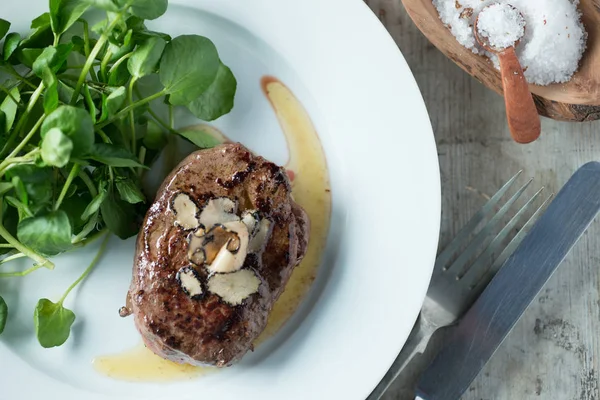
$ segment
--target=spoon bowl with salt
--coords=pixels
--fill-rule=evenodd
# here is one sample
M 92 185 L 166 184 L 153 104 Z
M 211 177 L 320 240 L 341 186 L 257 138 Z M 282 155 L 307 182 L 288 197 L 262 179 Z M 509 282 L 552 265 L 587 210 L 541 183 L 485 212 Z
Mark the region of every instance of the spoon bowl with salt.
M 507 118 L 511 135 L 517 143 L 529 143 L 534 141 L 540 136 L 541 130 L 540 120 L 522 68 L 516 55 L 515 48 L 525 33 L 526 23 L 522 14 L 514 7 L 505 3 L 496 3 L 483 8 L 477 17 L 474 26 L 474 33 L 476 39 L 482 47 L 498 56 L 500 67 L 505 100 Z

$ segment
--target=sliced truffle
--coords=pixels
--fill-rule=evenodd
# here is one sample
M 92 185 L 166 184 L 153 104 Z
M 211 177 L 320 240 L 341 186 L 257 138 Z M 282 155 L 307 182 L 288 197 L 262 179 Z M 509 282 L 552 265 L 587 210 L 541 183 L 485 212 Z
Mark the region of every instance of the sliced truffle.
M 255 235 L 259 227 L 260 216 L 257 210 L 247 210 L 243 212 L 241 219 L 246 226 L 248 230 L 251 238 Z
M 219 296 L 222 300 L 231 305 L 240 305 L 247 298 L 258 291 L 261 282 L 251 270 L 244 269 L 233 273 L 225 274 L 214 274 L 209 280 L 207 285 L 210 292 Z
M 171 204 L 173 212 L 176 216 L 175 224 L 187 230 L 197 228 L 199 224 L 197 216 L 198 210 L 197 206 L 187 194 L 183 193 L 179 193 L 174 196 Z
M 236 210 L 236 204 L 230 199 L 222 196 L 221 198 L 211 199 L 203 209 L 199 218 L 200 223 L 206 227 L 209 228 L 216 224 L 221 224 L 233 221 L 238 221 L 239 217 L 235 214 Z
M 223 224 L 216 224 L 203 235 L 204 230 L 194 232 L 189 239 L 188 257 L 195 265 L 205 265 L 210 273 L 228 273 L 238 271 L 243 265 L 248 252 L 249 234 L 246 225 L 239 221 L 234 221 Z
M 180 285 L 182 289 L 186 294 L 192 298 L 199 297 L 203 294 L 203 292 L 201 280 L 197 272 L 191 267 L 183 267 L 176 273 L 176 278 Z

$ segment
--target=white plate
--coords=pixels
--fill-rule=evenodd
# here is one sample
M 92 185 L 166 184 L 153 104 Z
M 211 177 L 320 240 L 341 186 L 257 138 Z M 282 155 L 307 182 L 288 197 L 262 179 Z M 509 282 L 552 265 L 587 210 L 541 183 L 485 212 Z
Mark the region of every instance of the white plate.
M 8 326 L 0 342 L 0 400 L 9 399 L 179 399 L 217 398 L 222 399 L 364 399 L 386 372 L 408 336 L 426 292 L 436 250 L 440 213 L 440 194 L 437 155 L 428 116 L 415 81 L 399 50 L 377 19 L 361 0 L 174 0 L 165 16 L 150 25 L 173 35 L 188 33 L 204 34 L 214 40 L 226 64 L 230 65 L 239 82 L 235 111 L 215 124 L 226 133 L 279 164 L 286 161 L 286 146 L 275 116 L 260 91 L 259 78 L 270 73 L 285 82 L 306 106 L 320 134 L 329 163 L 333 197 L 333 217 L 326 259 L 313 289 L 286 328 L 238 365 L 196 380 L 168 384 L 120 382 L 97 374 L 89 362 L 96 356 L 131 348 L 140 341 L 131 319 L 120 319 L 116 312 L 123 303 L 130 279 L 134 242 L 113 240 L 109 252 L 87 281 L 66 302 L 79 315 L 69 341 L 61 348 L 42 350 L 33 335 L 32 312 L 38 297 L 57 299 L 93 256 L 94 247 L 56 258 L 56 271 L 40 270 L 26 278 L 0 281 L 0 289 L 12 307 Z M 26 30 L 32 18 L 46 10 L 48 0 L 28 0 L 3 3 L 0 16 L 13 22 L 13 29 Z

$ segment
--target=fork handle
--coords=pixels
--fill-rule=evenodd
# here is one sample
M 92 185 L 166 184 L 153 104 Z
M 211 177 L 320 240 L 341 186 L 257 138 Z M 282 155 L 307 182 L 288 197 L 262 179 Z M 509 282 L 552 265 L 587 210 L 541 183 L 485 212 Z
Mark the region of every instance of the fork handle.
M 413 359 L 416 355 L 424 352 L 431 337 L 435 331 L 436 327 L 419 318 L 401 351 L 384 377 L 368 397 L 367 400 L 379 400 L 397 378 L 403 370 Z

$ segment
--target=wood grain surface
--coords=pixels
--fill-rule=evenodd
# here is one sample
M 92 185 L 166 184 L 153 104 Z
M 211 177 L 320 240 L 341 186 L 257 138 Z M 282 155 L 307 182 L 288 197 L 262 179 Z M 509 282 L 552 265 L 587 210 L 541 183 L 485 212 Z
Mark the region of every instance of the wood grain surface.
M 577 121 L 590 121 L 600 119 L 600 0 L 581 0 L 579 7 L 583 15 L 583 22 L 589 35 L 587 44 L 588 48 L 581 61 L 580 68 L 571 81 L 565 84 L 556 84 L 545 86 L 530 85 L 538 111 L 541 115 L 550 117 L 558 120 Z M 460 45 L 438 17 L 437 11 L 430 0 L 402 0 L 407 11 L 415 24 L 432 43 L 459 66 L 474 77 L 498 93 L 502 93 L 502 85 L 500 75 L 487 58 L 474 54 Z
M 367 0 L 368 4 L 397 42 L 414 74 L 425 100 L 436 137 L 442 180 L 442 212 L 441 245 L 445 245 L 477 209 L 485 203 L 485 196 L 493 193 L 518 170 L 523 169 L 525 175 L 535 178 L 532 190 L 544 186 L 551 192 L 557 192 L 579 166 L 590 160 L 600 160 L 600 122 L 568 123 L 542 118 L 542 138 L 529 145 L 517 145 L 510 137 L 505 117 L 503 99 L 465 73 L 430 43 L 413 24 L 399 0 Z M 593 223 L 490 361 L 461 400 L 600 400 L 599 378 L 600 367 L 600 218 Z M 385 396 L 385 400 L 412 400 L 411 388 L 419 374 L 438 349 L 444 335 L 437 336 L 425 355 L 414 362 Z

